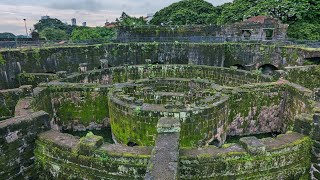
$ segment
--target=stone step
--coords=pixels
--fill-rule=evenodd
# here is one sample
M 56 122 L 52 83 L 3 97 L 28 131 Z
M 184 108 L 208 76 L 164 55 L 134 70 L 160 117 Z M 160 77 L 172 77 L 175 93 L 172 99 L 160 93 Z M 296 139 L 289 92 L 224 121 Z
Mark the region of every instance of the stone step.
M 31 106 L 32 100 L 32 98 L 30 97 L 25 97 L 27 98 L 20 99 L 17 104 L 15 108 L 15 116 L 25 116 L 33 113 L 34 111 Z

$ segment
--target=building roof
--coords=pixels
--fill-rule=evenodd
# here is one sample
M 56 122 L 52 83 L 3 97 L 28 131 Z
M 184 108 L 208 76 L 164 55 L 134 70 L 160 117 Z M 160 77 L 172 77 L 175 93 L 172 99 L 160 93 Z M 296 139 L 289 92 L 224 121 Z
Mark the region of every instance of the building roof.
M 106 22 L 105 25 L 106 28 L 113 28 L 117 26 L 117 23 L 115 22 L 110 22 L 112 23 Z
M 265 20 L 269 18 L 270 17 L 264 16 L 254 16 L 256 17 L 252 17 L 244 21 L 250 22 L 263 23 L 264 23 Z

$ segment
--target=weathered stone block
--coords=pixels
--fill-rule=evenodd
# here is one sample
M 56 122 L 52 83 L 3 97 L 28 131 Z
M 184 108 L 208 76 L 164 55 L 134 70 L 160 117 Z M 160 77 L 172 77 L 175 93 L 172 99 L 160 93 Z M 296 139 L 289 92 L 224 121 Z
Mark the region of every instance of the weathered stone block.
M 320 141 L 320 127 L 318 126 L 314 126 L 313 132 L 312 132 L 311 136 L 313 140 Z
M 80 63 L 79 66 L 79 71 L 80 73 L 84 73 L 87 72 L 88 68 L 88 63 Z
M 294 129 L 292 129 L 296 132 L 306 135 L 310 135 L 310 134 L 312 130 L 313 119 L 312 115 L 308 114 L 302 114 L 300 115 L 296 117 L 295 116 Z
M 244 137 L 239 140 L 240 143 L 248 152 L 249 153 L 253 155 L 255 155 L 264 154 L 266 149 L 265 145 L 258 139 L 257 138 L 252 136 L 253 137 Z
M 96 149 L 100 147 L 103 143 L 103 137 L 94 135 L 93 133 L 89 132 L 86 136 L 81 138 L 80 140 L 78 152 L 80 153 L 78 154 L 91 155 L 92 155 Z
M 316 113 L 318 114 L 314 114 L 313 116 L 313 120 L 315 124 L 319 124 L 320 120 L 320 114 Z
M 25 116 L 21 116 L 5 120 L 0 122 L 0 153 L 1 151 L 0 160 L 0 179 L 22 179 L 19 177 L 23 177 L 26 179 L 31 179 L 27 177 L 31 177 L 34 178 L 35 172 L 33 168 L 34 160 L 34 147 L 36 136 L 37 134 L 49 129 L 49 116 L 46 112 L 40 111 Z M 24 174 L 27 172 L 29 175 Z
M 55 73 L 57 74 L 56 75 L 60 78 L 66 78 L 67 76 L 67 71 L 59 71 Z
M 109 68 L 109 64 L 108 63 L 110 62 L 106 59 L 102 59 L 100 60 L 101 68 L 104 69 L 108 69 Z
M 316 171 L 313 171 L 313 175 L 316 179 L 320 179 L 320 172 Z
M 157 132 L 160 133 L 167 133 L 180 132 L 181 128 L 180 127 L 180 123 L 179 119 L 174 118 L 162 117 L 164 118 L 160 118 L 157 125 Z

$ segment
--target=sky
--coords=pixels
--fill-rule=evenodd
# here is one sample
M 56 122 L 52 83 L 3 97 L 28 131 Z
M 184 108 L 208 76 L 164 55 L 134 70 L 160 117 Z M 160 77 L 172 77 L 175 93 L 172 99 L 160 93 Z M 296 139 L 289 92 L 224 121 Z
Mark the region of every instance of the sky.
M 120 16 L 122 12 L 125 12 L 131 16 L 145 16 L 149 13 L 154 13 L 163 8 L 180 0 L 0 0 L 0 32 L 11 32 L 17 35 L 21 34 L 25 35 L 25 29 L 23 19 L 26 19 L 28 29 L 33 29 L 33 24 L 37 23 L 42 16 L 47 15 L 53 18 L 57 18 L 64 22 L 71 24 L 71 18 L 76 18 L 78 26 L 83 22 L 87 22 L 87 26 L 103 26 L 107 19 L 109 22 L 113 21 Z M 206 0 L 216 6 L 233 0 Z

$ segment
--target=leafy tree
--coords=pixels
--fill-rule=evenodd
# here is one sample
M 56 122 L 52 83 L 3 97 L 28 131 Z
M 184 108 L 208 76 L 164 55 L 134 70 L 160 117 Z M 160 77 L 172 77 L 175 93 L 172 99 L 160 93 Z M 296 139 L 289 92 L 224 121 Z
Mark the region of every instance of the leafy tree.
M 155 25 L 168 24 L 178 25 L 195 24 L 216 24 L 217 14 L 217 9 L 212 4 L 207 2 L 203 0 L 182 0 L 182 1 L 175 3 L 174 3 L 167 7 L 157 12 L 154 16 L 150 23 Z
M 68 34 L 71 35 L 72 31 L 74 27 L 70 25 L 64 23 L 58 19 L 54 18 L 49 18 L 47 19 L 43 19 L 39 21 L 39 22 L 34 25 L 34 29 L 40 33 L 44 30 L 48 28 L 55 29 L 63 30 L 64 31 Z
M 13 33 L 5 32 L 4 33 L 0 33 L 0 38 L 15 38 L 16 37 Z
M 131 26 L 135 25 L 137 26 L 141 25 L 145 25 L 147 24 L 146 20 L 142 17 L 138 18 L 129 16 L 129 15 L 124 12 L 123 12 L 120 18 L 118 19 L 117 17 L 116 21 L 119 26 Z
M 40 33 L 39 32 L 41 38 L 43 38 L 47 40 L 67 40 L 69 38 L 68 34 L 64 31 L 60 29 L 48 28 L 43 29 Z
M 75 41 L 90 40 L 108 39 L 107 40 L 114 38 L 112 37 L 115 37 L 115 33 L 113 29 L 111 29 L 103 27 L 90 28 L 88 27 L 78 27 L 74 29 L 71 36 L 71 39 Z
M 220 14 L 218 18 L 218 24 L 227 24 L 237 22 L 247 18 L 259 15 L 263 15 L 270 16 L 277 18 L 290 25 L 288 31 L 288 35 L 290 38 L 307 39 L 316 39 L 318 33 L 315 31 L 319 28 L 320 10 L 320 0 L 235 0 L 234 2 L 224 5 L 221 9 Z
M 288 30 L 288 36 L 292 38 L 299 39 L 304 40 L 302 39 L 315 40 L 320 40 L 320 23 L 315 23 L 301 22 L 297 22 L 289 26 L 290 27 Z

